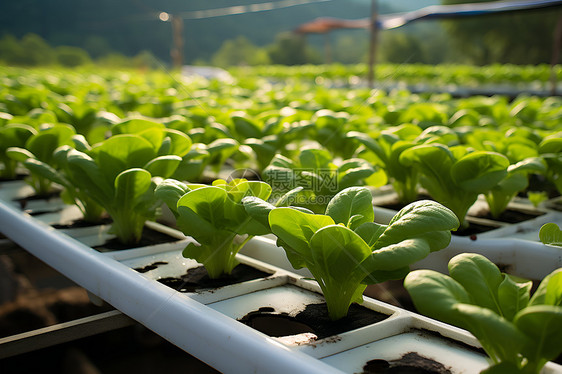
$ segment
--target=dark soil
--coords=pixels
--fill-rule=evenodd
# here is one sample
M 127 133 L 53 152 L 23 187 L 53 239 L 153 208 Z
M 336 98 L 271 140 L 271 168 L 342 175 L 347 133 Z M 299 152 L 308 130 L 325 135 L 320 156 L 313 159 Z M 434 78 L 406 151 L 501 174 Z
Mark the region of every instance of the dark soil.
M 235 267 L 230 275 L 226 275 L 217 279 L 210 279 L 207 272 L 203 266 L 192 268 L 187 270 L 186 274 L 179 277 L 171 277 L 158 279 L 159 282 L 180 292 L 194 292 L 209 289 L 214 289 L 234 284 L 262 278 L 270 276 L 271 274 L 264 272 L 250 266 L 244 264 L 240 264 Z
M 71 222 L 67 224 L 56 224 L 52 225 L 53 228 L 58 229 L 69 229 L 78 228 L 91 227 L 101 225 L 107 225 L 112 223 L 112 219 L 111 218 L 107 216 L 108 217 L 103 217 L 100 221 L 96 222 L 90 222 L 83 219 L 78 219 Z
M 4 182 L 8 182 L 22 180 L 29 175 L 25 174 L 17 174 L 15 178 L 12 178 L 0 177 L 0 183 Z
M 153 263 L 140 268 L 135 268 L 134 270 L 140 273 L 145 273 L 149 271 L 153 270 L 159 267 L 159 266 L 168 264 L 168 262 L 164 261 L 157 261 Z
M 488 212 L 482 215 L 478 215 L 477 217 L 492 220 L 508 223 L 518 223 L 533 219 L 542 215 L 546 213 L 536 211 L 538 212 L 525 211 L 525 212 L 518 210 L 507 208 L 499 217 L 495 218 Z
M 473 240 L 477 240 L 477 235 L 485 232 L 497 229 L 500 226 L 492 225 L 487 225 L 473 222 L 469 222 L 469 227 L 460 229 L 451 232 L 452 235 L 464 237 L 469 236 Z
M 93 248 L 101 252 L 105 252 L 129 249 L 154 245 L 178 241 L 179 239 L 168 235 L 164 233 L 145 227 L 140 241 L 134 244 L 124 244 L 120 242 L 117 238 L 112 239 L 101 245 Z
M 409 352 L 397 360 L 388 361 L 380 359 L 375 359 L 367 362 L 363 368 L 363 374 L 451 374 L 451 371 L 442 364 L 436 361 L 421 356 L 414 352 Z
M 46 200 L 48 201 L 54 198 L 58 198 L 60 195 L 60 191 L 53 191 L 48 193 L 39 195 L 30 195 L 25 197 L 14 199 L 13 201 L 20 203 L 20 207 L 23 211 L 26 207 L 29 201 L 40 200 Z
M 342 333 L 353 330 L 376 323 L 388 318 L 388 315 L 377 312 L 356 304 L 352 304 L 350 308 L 347 316 L 337 321 L 333 321 L 329 318 L 327 306 L 324 302 L 320 304 L 310 304 L 306 306 L 305 310 L 299 312 L 296 316 L 292 317 L 282 313 L 276 313 L 273 308 L 260 308 L 259 310 L 251 312 L 244 316 L 239 321 L 267 335 L 274 337 L 280 337 L 294 335 L 307 332 L 315 334 L 319 340 L 329 337 L 333 337 Z
M 48 210 L 25 210 L 23 211 L 31 216 L 38 216 L 43 214 L 52 213 L 56 213 L 62 211 L 62 208 L 56 208 L 58 209 Z

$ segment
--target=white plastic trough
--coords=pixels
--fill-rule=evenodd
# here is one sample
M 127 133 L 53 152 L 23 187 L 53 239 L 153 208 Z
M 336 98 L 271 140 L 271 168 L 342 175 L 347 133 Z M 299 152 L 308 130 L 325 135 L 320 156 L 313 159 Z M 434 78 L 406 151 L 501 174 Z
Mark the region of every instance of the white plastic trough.
M 303 279 L 294 273 L 282 249 L 277 247 L 272 239 L 254 237 L 242 252 L 254 259 L 239 255 L 241 261 L 269 270 L 273 275 L 261 281 L 252 281 L 206 292 L 182 294 L 151 279 L 164 276 L 167 270 L 173 273 L 184 272 L 187 267 L 196 265 L 194 261 L 183 259 L 180 254 L 187 240 L 159 246 L 107 253 L 101 253 L 6 204 L 0 201 L 0 230 L 21 246 L 78 284 L 176 345 L 220 371 L 228 373 L 285 373 L 289 370 L 296 373 L 354 373 L 360 371 L 366 362 L 373 359 L 396 360 L 409 351 L 415 351 L 424 356 L 441 362 L 454 373 L 477 373 L 488 365 L 483 355 L 461 346 L 450 348 L 451 344 L 440 337 L 423 331 L 428 330 L 462 343 L 477 347 L 477 341 L 465 331 L 368 298 L 365 303 L 369 308 L 391 315 L 385 321 L 340 335 L 337 342 L 324 340 L 302 345 L 288 344 L 281 339 L 271 338 L 234 320 L 264 305 L 282 311 L 294 304 L 321 299 L 318 285 Z M 160 269 L 151 274 L 140 274 L 130 268 L 157 261 L 164 259 L 173 266 Z M 467 240 L 453 241 L 447 250 L 479 252 L 477 247 L 485 240 L 471 241 Z M 515 243 L 510 242 L 497 249 L 500 263 Z M 542 373 L 562 373 L 562 366 L 548 363 Z M 293 302 L 293 296 L 285 291 L 296 290 L 302 300 Z M 88 235 L 79 234 L 78 238 L 88 243 Z M 517 272 L 524 273 L 530 271 L 516 265 Z M 304 277 L 311 275 L 305 270 L 298 272 Z M 513 254 L 513 258 L 520 258 L 520 254 Z
M 74 239 L 38 222 L 29 216 L 17 211 L 0 201 L 0 215 L 1 231 L 16 243 L 78 284 L 161 336 L 220 371 L 236 373 L 278 373 L 282 372 L 301 373 L 340 373 L 340 371 L 303 353 L 293 351 L 286 346 L 194 300 L 150 279 L 109 257 L 90 248 Z

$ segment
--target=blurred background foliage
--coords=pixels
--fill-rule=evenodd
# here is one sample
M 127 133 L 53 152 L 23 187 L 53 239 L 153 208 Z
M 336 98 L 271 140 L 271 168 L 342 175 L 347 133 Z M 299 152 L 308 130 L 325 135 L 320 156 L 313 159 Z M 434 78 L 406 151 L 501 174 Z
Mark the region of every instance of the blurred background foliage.
M 107 66 L 149 67 L 165 65 L 171 62 L 172 31 L 170 22 L 161 22 L 156 18 L 159 11 L 174 13 L 227 6 L 250 4 L 257 0 L 193 0 L 189 2 L 177 0 L 127 0 L 119 2 L 100 0 L 94 3 L 83 0 L 20 0 L 0 2 L 0 63 L 17 66 L 60 65 L 70 67 L 94 63 Z M 305 5 L 268 12 L 204 19 L 186 19 L 182 36 L 184 40 L 184 62 L 190 64 L 212 64 L 220 67 L 273 64 L 293 65 L 328 63 L 354 64 L 367 61 L 368 35 L 367 30 L 337 30 L 325 35 L 299 35 L 292 32 L 299 24 L 324 16 L 354 19 L 367 17 L 370 10 L 370 0 L 335 0 L 322 3 Z M 378 62 L 435 64 L 450 63 L 485 65 L 496 63 L 528 64 L 549 63 L 552 55 L 553 35 L 556 22 L 562 13 L 557 8 L 540 11 L 521 12 L 465 19 L 420 22 L 379 33 Z M 461 3 L 465 0 L 405 0 L 399 1 L 379 0 L 379 11 L 384 14 L 420 8 L 428 5 Z M 325 52 L 328 40 L 329 53 Z

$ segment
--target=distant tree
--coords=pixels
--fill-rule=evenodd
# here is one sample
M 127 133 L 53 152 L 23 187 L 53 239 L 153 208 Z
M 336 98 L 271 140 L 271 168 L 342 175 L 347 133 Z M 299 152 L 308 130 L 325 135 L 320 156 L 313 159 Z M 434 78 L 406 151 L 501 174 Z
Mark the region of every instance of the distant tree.
M 366 62 L 366 57 L 368 49 L 368 33 L 364 32 L 362 33 L 354 32 L 352 33 L 342 33 L 335 38 L 335 42 L 332 49 L 333 61 L 345 64 L 356 64 L 362 62 Z
M 381 35 L 378 51 L 378 59 L 380 62 L 399 63 L 425 63 L 423 44 L 416 36 L 403 32 L 392 30 Z
M 545 10 L 523 11 L 512 13 L 446 21 L 445 26 L 448 32 L 455 40 L 456 46 L 463 54 L 468 62 L 479 64 L 504 63 L 526 64 L 547 63 L 551 60 L 554 27 L 561 12 L 550 9 Z M 442 4 L 452 4 L 465 3 L 465 0 L 442 0 Z M 486 2 L 491 0 L 471 0 L 471 2 Z
M 117 52 L 113 52 L 96 59 L 96 64 L 106 67 L 113 67 L 118 68 L 116 67 L 122 68 L 127 67 L 131 65 L 131 58 Z
M 56 53 L 56 59 L 59 64 L 66 67 L 74 67 L 86 64 L 91 62 L 90 57 L 86 51 L 82 49 L 77 47 L 67 46 L 60 46 L 55 49 Z
M 17 39 L 12 35 L 5 35 L 0 41 L 0 59 L 4 63 L 8 65 L 21 65 L 25 64 L 25 52 L 23 48 Z
M 162 64 L 150 51 L 144 50 L 133 57 L 131 66 L 137 68 L 152 69 L 161 68 Z
M 240 36 L 235 39 L 225 41 L 217 52 L 212 57 L 211 61 L 213 65 L 223 67 L 242 65 L 260 65 L 269 64 L 270 60 L 266 50 L 260 48 L 251 43 L 245 36 Z
M 92 36 L 87 37 L 83 45 L 84 49 L 88 52 L 91 57 L 95 59 L 105 56 L 113 52 L 107 40 L 100 36 L 94 35 L 90 35 Z
M 51 65 L 54 61 L 54 51 L 45 40 L 36 34 L 28 33 L 19 40 L 15 37 L 11 35 L 7 35 L 0 39 L 0 59 L 5 63 L 11 65 L 33 66 L 44 65 Z
M 55 63 L 55 55 L 54 51 L 48 43 L 42 38 L 39 35 L 30 33 L 24 36 L 21 41 L 21 46 L 25 52 L 26 58 L 26 65 L 36 66 L 39 65 L 49 65 Z
M 310 47 L 306 45 L 306 40 L 303 36 L 288 32 L 284 32 L 277 35 L 273 44 L 268 47 L 268 52 L 271 63 L 285 65 L 297 65 L 311 63 L 318 63 L 322 62 L 322 57 Z

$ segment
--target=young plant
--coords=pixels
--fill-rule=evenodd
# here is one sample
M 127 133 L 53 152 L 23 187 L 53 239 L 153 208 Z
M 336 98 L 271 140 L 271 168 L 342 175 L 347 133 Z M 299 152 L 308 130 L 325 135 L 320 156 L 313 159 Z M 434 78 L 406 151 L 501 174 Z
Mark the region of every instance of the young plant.
M 346 159 L 351 158 L 355 150 L 356 146 L 346 135 L 350 128 L 350 123 L 351 115 L 347 112 L 343 111 L 337 112 L 327 109 L 319 109 L 312 117 L 310 121 L 313 124 L 311 137 L 321 143 L 323 147 L 327 149 L 332 154 Z
M 306 136 L 306 132 L 313 128 L 313 124 L 309 121 L 298 121 L 298 116 L 295 110 L 284 108 L 281 110 L 262 113 L 259 118 L 251 119 L 245 112 L 235 112 L 231 114 L 231 119 L 234 125 L 234 129 L 241 137 L 241 141 L 244 140 L 244 144 L 252 149 L 258 171 L 261 172 L 268 166 L 276 154 L 285 154 L 287 146 L 291 141 L 299 140 Z
M 193 259 L 204 265 L 210 278 L 216 278 L 230 274 L 238 263 L 235 256 L 248 240 L 253 236 L 266 234 L 270 232 L 268 227 L 249 216 L 241 202 L 244 197 L 253 196 L 264 200 L 268 198 L 271 193 L 271 187 L 263 182 L 236 179 L 228 183 L 223 180 L 215 180 L 211 186 L 199 185 L 187 185 L 174 179 L 167 179 L 158 185 L 155 191 L 155 196 L 164 201 L 176 217 L 178 226 L 183 233 L 194 238 L 199 244 L 190 243 L 183 251 L 184 257 Z
M 320 149 L 303 149 L 299 155 L 298 162 L 294 162 L 286 157 L 279 155 L 275 156 L 271 163 L 264 171 L 264 180 L 274 187 L 275 191 L 284 193 L 297 187 L 304 188 L 295 198 L 293 205 L 301 206 L 318 213 L 323 213 L 331 198 L 338 192 L 348 187 L 366 183 L 379 186 L 385 183 L 386 179 L 380 180 L 374 169 L 367 161 L 356 158 L 343 161 L 338 167 L 334 162 L 331 155 L 328 151 Z
M 454 257 L 449 263 L 449 276 L 430 270 L 417 270 L 412 272 L 405 278 L 404 285 L 410 294 L 417 309 L 423 314 L 466 329 L 476 337 L 492 361 L 492 365 L 482 373 L 515 373 L 538 374 L 547 361 L 554 359 L 562 352 L 562 269 L 558 269 L 543 279 L 534 295 L 530 298 L 531 282 L 500 272 L 497 266 L 480 254 L 463 253 Z
M 545 173 L 547 168 L 542 158 L 536 157 L 529 157 L 515 164 L 510 165 L 507 169 L 507 175 L 488 191 L 484 194 L 491 214 L 494 218 L 498 218 L 505 210 L 510 201 L 521 191 L 525 190 L 529 184 L 528 177 L 529 173 Z
M 63 187 L 61 194 L 62 200 L 67 204 L 76 205 L 82 213 L 84 221 L 93 223 L 97 223 L 101 221 L 104 211 L 103 207 L 99 204 L 84 190 L 77 187 L 81 181 L 74 180 L 77 176 L 70 170 L 68 162 L 68 154 L 73 151 L 72 147 L 65 145 L 58 148 L 54 151 L 54 158 L 58 167 L 57 170 L 48 164 L 37 159 L 31 157 L 24 161 L 23 165 L 33 174 L 57 184 Z
M 406 204 L 415 200 L 418 195 L 418 175 L 417 168 L 405 165 L 399 162 L 399 158 L 402 152 L 416 145 L 412 138 L 412 135 L 418 136 L 422 131 L 419 127 L 411 125 L 398 126 L 395 132 L 383 132 L 375 139 L 368 135 L 360 132 L 353 131 L 348 133 L 347 136 L 360 142 L 369 151 L 374 155 L 373 163 L 382 168 L 391 182 L 395 191 L 398 195 L 399 201 Z
M 39 131 L 28 138 L 24 147 L 9 147 L 6 151 L 6 155 L 15 161 L 24 163 L 29 160 L 35 160 L 51 166 L 57 169 L 56 161 L 53 154 L 56 148 L 65 145 L 73 145 L 72 137 L 76 134 L 73 126 L 62 124 L 56 124 L 43 127 Z M 37 195 L 42 195 L 46 194 L 51 191 L 52 181 L 48 179 L 30 169 L 30 175 L 27 179 L 27 183 L 32 186 Z
M 547 244 L 562 247 L 562 232 L 556 223 L 545 223 L 539 231 L 539 239 L 543 244 Z
M 182 157 L 182 160 L 171 178 L 184 181 L 188 181 L 192 183 L 197 183 L 201 181 L 205 168 L 209 162 L 211 157 L 206 145 L 202 143 L 194 143 L 189 152 Z
M 17 147 L 21 148 L 25 147 L 26 141 L 38 132 L 33 127 L 23 124 L 8 124 L 0 127 L 0 167 L 0 177 L 8 179 L 12 179 L 16 177 L 16 170 L 18 162 L 7 155 L 7 149 L 11 147 Z
M 548 200 L 548 193 L 545 191 L 527 191 L 527 198 L 532 204 L 536 209 L 541 203 L 542 203 Z
M 510 161 L 504 156 L 493 152 L 479 151 L 468 153 L 465 148 L 460 146 L 451 148 L 438 144 L 424 144 L 407 149 L 399 156 L 399 161 L 406 166 L 417 168 L 421 174 L 420 183 L 428 191 L 432 198 L 451 209 L 458 217 L 462 227 L 468 226 L 465 217 L 469 208 L 473 205 L 480 193 L 486 194 L 495 186 L 507 176 L 507 169 Z
M 562 139 L 559 133 L 545 138 L 539 145 L 539 152 L 546 162 L 548 166 L 546 174 L 547 178 L 554 184 L 558 192 L 562 194 Z
M 159 203 L 153 194 L 157 181 L 154 177 L 166 178 L 173 174 L 181 160 L 181 154 L 188 151 L 191 140 L 185 135 L 178 132 L 172 141 L 166 132 L 160 134 L 152 129 L 145 133 L 114 135 L 103 142 L 90 147 L 83 138 L 75 138 L 77 147 L 83 151 L 72 149 L 59 154 L 66 157 L 66 170 L 69 174 L 69 178 L 80 193 L 84 193 L 105 209 L 113 221 L 112 229 L 120 241 L 126 244 L 134 244 L 140 240 L 145 220 L 154 219 Z M 171 150 L 181 150 L 180 154 L 170 154 Z
M 250 198 L 243 201 L 248 212 L 257 220 L 269 225 L 272 231 L 278 238 L 277 242 L 285 251 L 290 262 L 295 269 L 308 268 L 322 289 L 328 308 L 330 319 L 337 320 L 346 316 L 352 302 L 362 303 L 362 294 L 368 284 L 373 284 L 392 279 L 402 279 L 409 271 L 409 265 L 424 258 L 431 252 L 444 248 L 449 244 L 451 236 L 450 230 L 456 229 L 459 223 L 453 212 L 433 201 L 421 201 L 410 204 L 395 215 L 388 225 L 374 224 L 374 213 L 372 205 L 372 196 L 369 190 L 363 187 L 350 187 L 336 194 L 328 205 L 324 214 L 315 214 L 290 207 L 278 208 L 254 198 Z

